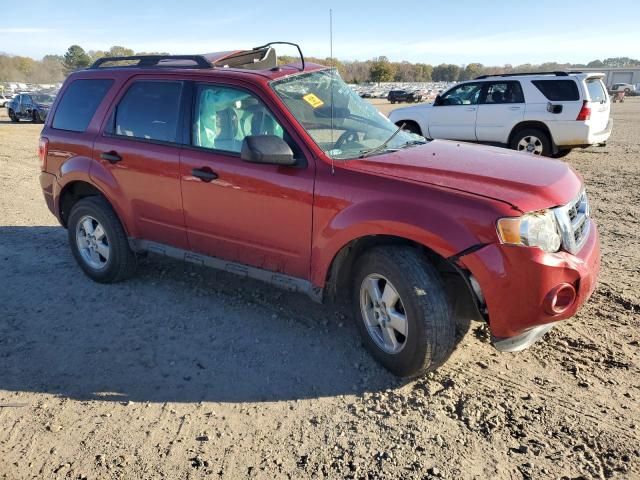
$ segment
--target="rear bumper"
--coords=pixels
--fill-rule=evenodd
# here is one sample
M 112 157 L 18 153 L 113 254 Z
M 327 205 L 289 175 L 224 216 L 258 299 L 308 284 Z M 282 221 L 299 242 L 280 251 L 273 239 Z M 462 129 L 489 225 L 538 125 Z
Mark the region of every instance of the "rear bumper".
M 479 283 L 486 302 L 491 332 L 496 348 L 511 351 L 525 348 L 547 331 L 537 327 L 549 325 L 574 315 L 595 290 L 600 266 L 600 254 L 598 233 L 595 225 L 590 218 L 591 223 L 589 236 L 581 250 L 576 256 L 566 252 L 546 253 L 539 249 L 493 244 L 461 258 L 460 262 L 470 271 Z M 575 291 L 575 298 L 559 313 L 554 313 L 555 300 L 549 300 L 558 292 L 560 287 Z
M 55 204 L 55 188 L 57 187 L 57 183 L 56 176 L 52 174 L 45 172 L 40 172 L 40 183 L 43 193 L 45 201 L 49 210 L 57 217 L 57 214 Z
M 593 127 L 584 122 L 576 121 L 570 121 L 554 122 L 553 129 L 553 139 L 556 146 L 562 148 L 581 147 L 585 147 L 606 142 L 611 134 L 613 126 L 613 119 L 610 118 L 604 130 L 595 132 Z

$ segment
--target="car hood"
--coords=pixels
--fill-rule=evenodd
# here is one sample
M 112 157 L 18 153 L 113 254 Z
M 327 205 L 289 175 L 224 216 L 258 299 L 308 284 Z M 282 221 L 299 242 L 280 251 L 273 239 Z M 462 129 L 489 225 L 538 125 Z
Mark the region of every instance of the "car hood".
M 361 159 L 347 161 L 346 167 L 355 170 L 463 191 L 504 202 L 524 212 L 534 211 L 566 204 L 577 196 L 582 186 L 582 179 L 572 168 L 562 161 L 520 153 L 502 148 L 485 146 L 444 140 L 434 140 L 424 145 Z

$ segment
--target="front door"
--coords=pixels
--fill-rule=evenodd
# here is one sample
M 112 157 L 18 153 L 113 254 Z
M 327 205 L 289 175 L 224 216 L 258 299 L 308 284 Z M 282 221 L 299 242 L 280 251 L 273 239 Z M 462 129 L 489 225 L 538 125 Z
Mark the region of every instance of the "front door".
M 114 103 L 108 124 L 103 126 L 104 131 L 94 142 L 93 156 L 112 176 L 115 184 L 129 206 L 138 237 L 157 242 L 182 248 L 188 247 L 182 211 L 179 172 L 180 131 L 183 82 L 162 79 L 148 80 L 146 76 L 144 80 L 133 80 L 123 89 L 124 93 Z
M 238 87 L 208 84 L 196 85 L 190 146 L 183 148 L 181 155 L 181 178 L 184 216 L 191 250 L 208 255 L 301 278 L 309 279 L 310 265 L 313 191 L 315 166 L 311 158 L 307 159 L 287 132 L 265 104 L 257 95 Z M 289 143 L 298 160 L 297 166 L 284 166 L 248 163 L 241 160 L 240 155 L 243 138 L 249 135 L 278 135 Z
M 430 138 L 475 141 L 476 137 L 475 130 L 478 102 L 482 86 L 480 82 L 462 84 L 444 93 L 429 111 L 429 134 Z

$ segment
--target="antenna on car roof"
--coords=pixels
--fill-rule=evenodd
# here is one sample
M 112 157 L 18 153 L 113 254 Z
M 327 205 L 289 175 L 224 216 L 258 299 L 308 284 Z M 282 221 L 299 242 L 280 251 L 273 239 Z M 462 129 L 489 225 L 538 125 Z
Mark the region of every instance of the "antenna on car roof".
M 334 72 L 331 73 L 330 90 L 330 106 L 331 110 L 330 127 L 331 142 L 332 146 L 332 151 L 335 147 L 334 140 L 334 76 L 333 78 Z M 333 53 L 333 46 L 332 23 L 332 9 L 329 9 L 329 22 L 330 44 L 330 66 L 334 68 Z M 335 173 L 334 162 L 334 158 L 331 154 L 331 174 L 334 175 Z

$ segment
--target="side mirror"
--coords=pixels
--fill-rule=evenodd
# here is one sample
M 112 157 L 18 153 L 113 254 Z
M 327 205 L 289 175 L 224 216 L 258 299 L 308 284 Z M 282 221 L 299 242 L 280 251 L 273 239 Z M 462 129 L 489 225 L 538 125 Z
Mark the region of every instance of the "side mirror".
M 441 103 L 441 96 L 438 94 L 435 98 L 434 102 L 433 103 L 434 106 L 439 106 Z
M 241 159 L 246 162 L 262 164 L 270 164 L 291 166 L 296 164 L 293 152 L 287 143 L 280 137 L 273 135 L 251 135 L 244 138 L 241 148 Z

